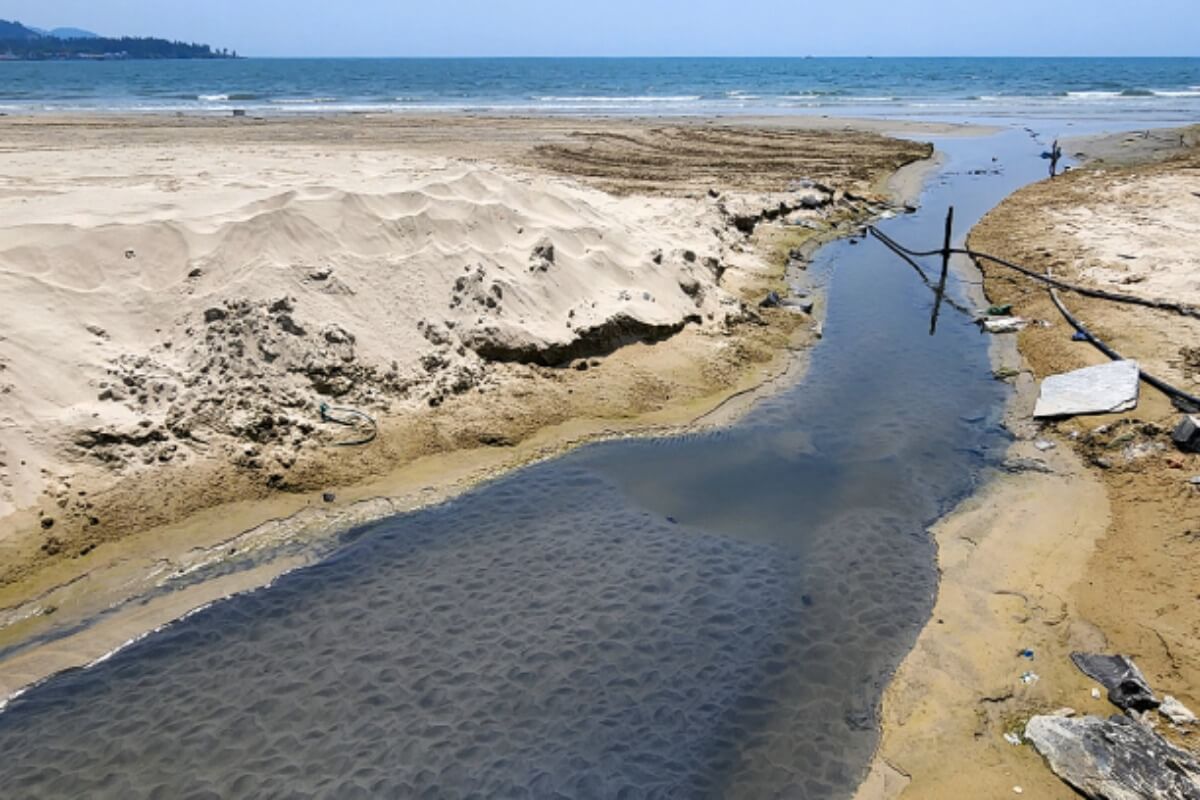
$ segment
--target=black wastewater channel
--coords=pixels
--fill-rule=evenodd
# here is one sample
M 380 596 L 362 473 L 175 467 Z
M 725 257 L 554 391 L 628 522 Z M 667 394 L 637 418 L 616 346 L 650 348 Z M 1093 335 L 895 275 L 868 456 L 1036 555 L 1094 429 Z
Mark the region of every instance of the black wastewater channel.
M 800 383 L 764 400 L 730 429 L 676 438 L 606 442 L 512 474 L 444 504 L 357 529 L 327 560 L 196 613 L 89 668 L 60 675 L 12 701 L 0 717 L 0 795 L 6 798 L 410 798 L 849 797 L 863 776 L 878 738 L 876 716 L 882 689 L 930 614 L 938 580 L 929 526 L 975 487 L 1009 442 L 999 423 L 1007 390 L 992 378 L 987 339 L 965 314 L 943 307 L 936 336 L 928 332 L 933 295 L 908 266 L 872 238 L 825 246 L 809 270 L 828 292 L 824 334 Z M 947 206 L 954 205 L 960 234 L 1012 190 L 1045 174 L 1039 145 L 1022 132 L 939 141 L 948 161 L 930 178 L 918 213 L 885 221 L 880 228 L 906 245 L 939 248 Z M 952 277 L 949 293 L 963 302 L 966 287 Z

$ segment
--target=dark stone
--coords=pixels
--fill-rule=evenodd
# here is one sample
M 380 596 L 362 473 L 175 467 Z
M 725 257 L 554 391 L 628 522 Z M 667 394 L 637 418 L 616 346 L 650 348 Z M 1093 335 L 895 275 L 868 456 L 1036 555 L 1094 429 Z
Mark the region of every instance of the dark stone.
M 322 496 L 322 500 L 326 503 L 331 503 L 335 501 L 336 497 L 335 493 L 331 492 L 325 492 Z
M 762 308 L 776 308 L 781 305 L 782 301 L 777 292 L 771 290 L 767 295 L 758 305 Z
M 1186 452 L 1200 453 L 1200 416 L 1189 415 L 1182 418 L 1172 435 L 1172 439 L 1178 448 Z
M 195 268 L 189 271 L 187 278 L 191 279 L 200 278 L 203 274 L 203 270 L 199 268 Z
M 1115 705 L 1124 710 L 1144 711 L 1156 709 L 1160 704 L 1144 676 L 1135 664 L 1125 656 L 1077 653 L 1071 653 L 1071 659 L 1080 670 L 1102 684 L 1108 691 L 1109 700 Z
M 217 321 L 226 319 L 228 316 L 227 310 L 217 307 L 212 307 L 204 311 L 204 318 L 206 323 L 211 323 Z
M 1188 752 L 1173 746 L 1149 729 L 1124 716 L 1074 718 L 1055 716 L 1036 716 L 1027 723 L 1024 735 L 1045 759 L 1054 773 L 1084 796 L 1096 800 L 1140 800 L 1147 797 L 1162 800 L 1200 800 L 1200 762 Z
M 41 526 L 44 530 L 48 530 L 53 527 L 54 523 L 54 519 L 50 517 L 43 517 L 40 521 Z

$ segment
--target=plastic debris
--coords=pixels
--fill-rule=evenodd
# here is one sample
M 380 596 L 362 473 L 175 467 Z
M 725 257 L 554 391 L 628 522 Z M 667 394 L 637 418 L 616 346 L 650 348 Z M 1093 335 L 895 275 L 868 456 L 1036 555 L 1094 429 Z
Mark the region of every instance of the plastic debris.
M 1026 685 L 1030 685 L 1037 682 L 1041 678 L 1038 674 L 1031 671 L 1027 671 L 1020 676 L 1020 682 Z
M 1040 452 L 1045 452 L 1056 448 L 1057 446 L 1054 442 L 1047 440 L 1039 440 L 1035 442 L 1035 446 Z
M 1023 788 L 1018 785 L 1013 787 L 1013 792 L 1018 795 L 1023 794 Z
M 1061 417 L 1083 414 L 1112 413 L 1130 410 L 1138 406 L 1140 370 L 1138 362 L 1129 360 L 1121 360 L 1048 377 L 1043 381 L 1034 414 L 1036 418 Z
M 1173 696 L 1166 695 L 1163 699 L 1162 703 L 1158 710 L 1165 717 L 1171 721 L 1174 725 L 1191 725 L 1196 724 L 1198 720 L 1196 715 Z
M 1013 306 L 1010 303 L 1005 305 L 993 305 L 986 310 L 986 315 L 989 316 L 1004 317 L 1012 315 Z
M 1035 655 L 1033 649 L 1025 649 L 1019 652 L 1020 657 L 1030 660 L 1034 659 Z
M 1099 699 L 1102 697 L 1102 693 L 1100 689 L 1094 687 L 1091 691 L 1091 695 L 1093 699 Z
M 1010 744 L 1016 746 L 1021 745 L 1023 741 L 1020 735 L 1010 732 L 1004 734 L 1004 739 Z
M 1113 704 L 1126 711 L 1144 711 L 1156 709 L 1160 704 L 1143 674 L 1129 658 L 1119 655 L 1107 655 L 1080 653 L 1071 653 L 1071 659 L 1080 670 L 1102 684 L 1108 691 L 1108 698 Z
M 1072 336 L 1072 342 L 1087 342 L 1090 340 L 1086 334 L 1076 331 Z
M 986 319 L 982 321 L 983 328 L 987 332 L 993 334 L 1015 333 L 1023 329 L 1029 325 L 1029 321 L 1018 317 L 1003 317 L 995 319 Z

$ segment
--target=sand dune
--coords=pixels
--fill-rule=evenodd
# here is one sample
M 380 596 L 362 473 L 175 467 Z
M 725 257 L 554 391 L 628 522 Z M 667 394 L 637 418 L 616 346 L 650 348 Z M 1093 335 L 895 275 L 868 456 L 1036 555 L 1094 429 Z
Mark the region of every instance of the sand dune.
M 182 460 L 220 434 L 298 449 L 322 400 L 381 410 L 396 404 L 436 403 L 487 383 L 486 359 L 559 364 L 573 357 L 601 354 L 629 339 L 664 336 L 690 324 L 714 326 L 744 314 L 741 303 L 717 285 L 717 264 L 730 255 L 721 237 L 717 205 L 662 199 L 620 199 L 554 179 L 520 177 L 465 164 L 444 172 L 390 176 L 369 191 L 320 184 L 278 192 L 212 213 L 216 198 L 188 198 L 208 212 L 124 224 L 91 220 L 34 223 L 0 229 L 0 292 L 19 301 L 0 322 L 8 400 L 0 443 L 7 458 L 26 460 L 25 476 L 56 468 L 65 454 L 102 460 L 114 466 Z M 35 478 L 4 487 L 0 515 L 33 501 L 43 487 Z

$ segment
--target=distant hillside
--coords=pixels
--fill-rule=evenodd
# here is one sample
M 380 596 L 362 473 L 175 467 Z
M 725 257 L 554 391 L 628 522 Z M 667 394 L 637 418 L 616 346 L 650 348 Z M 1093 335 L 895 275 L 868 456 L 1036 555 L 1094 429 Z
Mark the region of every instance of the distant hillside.
M 25 40 L 41 38 L 41 34 L 34 30 L 27 28 L 19 23 L 4 20 L 0 20 L 0 40 Z
M 60 39 L 86 39 L 103 38 L 98 34 L 83 29 L 67 27 L 59 27 L 46 32 L 47 35 Z
M 208 45 L 145 37 L 103 37 L 82 29 L 72 28 L 59 28 L 45 32 L 25 26 L 18 22 L 0 20 L 0 59 L 7 60 L 190 59 L 236 58 L 236 54 L 225 50 L 214 50 Z

